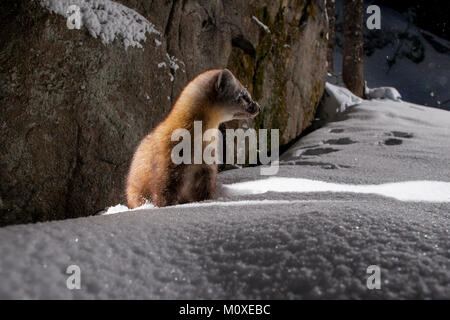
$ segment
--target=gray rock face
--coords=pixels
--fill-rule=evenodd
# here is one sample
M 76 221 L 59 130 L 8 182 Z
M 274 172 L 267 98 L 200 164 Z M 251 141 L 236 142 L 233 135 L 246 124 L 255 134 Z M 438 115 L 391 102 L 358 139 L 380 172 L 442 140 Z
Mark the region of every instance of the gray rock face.
M 39 1 L 20 1 L 2 2 L 2 31 L 0 45 L 0 102 L 1 106 L 0 157 L 0 225 L 89 215 L 109 205 L 123 202 L 124 178 L 134 150 L 140 140 L 165 117 L 181 90 L 195 75 L 208 69 L 228 67 L 238 76 L 265 109 L 251 126 L 281 129 L 282 143 L 286 143 L 301 133 L 311 120 L 322 93 L 326 76 L 326 38 L 327 26 L 323 1 L 257 1 L 151 1 L 129 0 L 117 1 L 135 10 L 154 24 L 161 35 L 148 35 L 142 49 L 130 47 L 126 50 L 119 39 L 108 45 L 90 36 L 87 29 L 69 30 L 66 25 L 66 18 L 42 8 Z

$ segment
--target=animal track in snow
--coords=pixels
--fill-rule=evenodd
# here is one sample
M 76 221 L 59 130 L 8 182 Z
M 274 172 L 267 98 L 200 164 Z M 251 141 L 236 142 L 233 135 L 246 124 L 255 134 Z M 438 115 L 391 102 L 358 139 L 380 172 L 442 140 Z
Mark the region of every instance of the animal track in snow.
M 346 168 L 350 168 L 350 166 L 334 164 L 332 163 L 321 162 L 305 161 L 301 160 L 297 160 L 296 162 L 295 160 L 295 165 L 317 166 L 319 166 L 324 169 L 335 169 Z
M 383 144 L 390 146 L 396 145 L 400 145 L 404 142 L 400 139 L 391 138 L 384 140 Z
M 291 160 L 289 161 L 284 161 L 280 162 L 280 165 L 296 165 L 307 166 L 320 167 L 323 169 L 336 169 L 347 168 L 351 168 L 351 166 L 338 164 L 335 164 L 327 162 L 312 161 L 300 160 Z
M 413 136 L 413 134 L 412 133 L 408 133 L 399 131 L 392 131 L 391 133 L 394 137 L 405 138 L 412 138 Z
M 400 131 L 390 131 L 392 132 L 387 132 L 386 131 L 385 136 L 392 136 L 396 138 L 389 138 L 378 144 L 383 144 L 389 146 L 400 145 L 404 142 L 403 141 L 402 139 L 396 139 L 398 138 L 402 138 L 409 139 L 414 137 L 415 136 L 411 133 L 404 132 Z
M 339 149 L 329 148 L 316 148 L 314 149 L 309 149 L 302 153 L 301 155 L 304 156 L 314 156 L 331 153 L 335 152 L 340 151 Z
M 344 145 L 353 144 L 357 142 L 358 141 L 354 141 L 347 137 L 343 138 L 335 139 L 331 139 L 324 141 L 325 144 L 336 145 Z

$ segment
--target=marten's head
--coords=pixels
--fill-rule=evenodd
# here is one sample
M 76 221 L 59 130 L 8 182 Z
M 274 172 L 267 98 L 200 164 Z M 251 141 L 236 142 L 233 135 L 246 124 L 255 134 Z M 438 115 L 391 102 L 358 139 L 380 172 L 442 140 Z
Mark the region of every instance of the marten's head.
M 252 100 L 251 96 L 245 87 L 234 76 L 228 69 L 223 69 L 218 72 L 214 87 L 215 93 L 215 103 L 225 114 L 226 120 L 239 119 L 246 119 L 255 117 L 261 110 L 261 109 L 258 103 Z

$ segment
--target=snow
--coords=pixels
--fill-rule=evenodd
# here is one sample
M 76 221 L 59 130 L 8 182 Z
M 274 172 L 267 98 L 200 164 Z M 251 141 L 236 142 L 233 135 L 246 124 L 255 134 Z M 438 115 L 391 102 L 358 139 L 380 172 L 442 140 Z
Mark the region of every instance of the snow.
M 387 87 L 371 88 L 367 87 L 367 83 L 365 83 L 364 94 L 366 98 L 371 99 L 388 99 L 396 101 L 400 101 L 401 100 L 401 96 L 397 89 L 392 87 Z
M 349 193 L 372 194 L 393 198 L 401 201 L 420 202 L 450 202 L 450 182 L 430 181 L 411 181 L 373 185 L 351 185 L 332 183 L 307 179 L 291 178 L 281 178 L 274 177 L 262 180 L 249 181 L 222 186 L 228 194 L 237 195 L 261 194 L 269 192 L 292 193 L 333 192 Z M 221 201 L 201 202 L 184 204 L 173 206 L 175 208 L 209 207 L 216 206 L 246 206 L 270 204 L 280 204 L 311 203 L 319 200 L 268 200 L 263 200 Z M 149 203 L 135 209 L 130 209 L 126 206 L 121 204 L 108 208 L 104 215 L 108 215 L 123 212 L 150 209 L 159 209 Z
M 137 208 L 133 209 L 129 209 L 126 205 L 118 204 L 114 206 L 110 207 L 107 208 L 105 212 L 101 213 L 103 215 L 109 215 L 121 212 L 130 211 L 130 212 L 133 211 L 141 210 L 152 209 L 156 208 L 155 206 L 148 202 L 143 205 Z
M 167 52 L 166 55 L 166 57 L 168 61 L 170 69 L 170 71 L 168 74 L 170 82 L 174 82 L 175 78 L 174 76 L 176 73 L 180 68 L 180 63 L 183 67 L 185 66 L 184 63 L 174 56 L 170 56 Z M 164 67 L 165 68 L 167 66 L 165 62 L 162 62 L 158 64 L 158 68 Z M 182 70 L 183 74 L 185 72 L 184 67 Z
M 391 197 L 401 201 L 409 201 L 418 202 L 422 201 L 439 202 L 450 202 L 450 182 L 430 181 L 411 181 L 391 183 L 376 185 L 352 185 L 332 183 L 307 179 L 293 178 L 282 178 L 275 177 L 264 180 L 250 181 L 233 184 L 224 187 L 237 195 L 252 194 L 260 194 L 270 192 L 299 192 L 303 193 L 314 192 L 344 192 L 367 194 L 375 194 L 387 197 Z
M 173 56 L 171 56 L 167 53 L 166 52 L 166 57 L 167 57 L 169 64 L 169 66 L 175 73 L 180 67 L 178 63 L 182 64 L 184 67 L 184 63 L 177 58 Z
M 149 204 L 134 209 L 130 209 L 126 206 L 121 204 L 111 207 L 107 208 L 107 211 L 99 213 L 102 215 L 109 215 L 126 212 L 130 212 L 138 210 L 142 210 L 157 209 L 161 210 L 169 208 L 175 208 L 180 209 L 184 208 L 213 207 L 236 207 L 255 206 L 280 204 L 296 204 L 301 203 L 306 204 L 314 202 L 330 202 L 327 200 L 264 200 L 250 200 L 228 201 L 219 198 L 218 201 L 208 201 L 189 203 L 171 206 L 172 207 L 159 208 Z
M 41 0 L 41 5 L 50 11 L 61 15 L 68 18 L 67 8 L 72 5 L 77 5 L 80 9 L 82 18 L 81 25 L 86 27 L 90 34 L 95 38 L 99 37 L 104 44 L 110 43 L 117 39 L 122 39 L 125 48 L 132 47 L 142 48 L 141 41 L 147 41 L 146 33 L 160 35 L 160 33 L 151 22 L 135 11 L 121 4 L 108 0 L 94 0 L 90 1 L 84 0 Z
M 269 27 L 262 23 L 259 19 L 254 16 L 252 16 L 253 21 L 255 21 L 265 32 L 270 34 L 271 33 Z
M 325 85 L 325 90 L 324 95 L 322 99 L 321 104 L 318 110 L 317 115 L 320 119 L 329 119 L 338 113 L 342 113 L 349 107 L 360 104 L 363 101 L 346 88 L 332 84 L 328 82 Z
M 175 208 L 180 209 L 184 208 L 225 207 L 235 207 L 256 206 L 278 204 L 291 204 L 302 203 L 306 204 L 316 202 L 328 202 L 328 200 L 269 200 L 265 199 L 259 200 L 248 200 L 228 201 L 223 198 L 219 198 L 218 201 L 208 201 L 196 202 L 180 204 L 173 206 L 161 208 L 156 207 L 149 203 L 135 209 L 131 209 L 126 206 L 122 204 L 118 204 L 112 207 L 107 208 L 106 212 L 100 212 L 99 215 L 109 215 L 124 212 L 130 212 L 140 210 L 145 210 L 154 209 L 161 210 L 171 208 Z M 246 194 L 241 192 L 235 194 Z M 230 192 L 231 190 L 234 188 L 230 188 Z M 291 192 L 296 192 L 294 191 L 288 191 Z M 257 194 L 258 192 L 252 193 Z M 344 202 L 347 200 L 343 200 Z
M 450 178 L 450 112 L 409 103 L 386 100 L 364 100 L 340 113 L 323 127 L 303 137 L 281 156 L 278 175 L 268 179 L 260 175 L 260 168 L 252 167 L 223 171 L 218 176 L 218 183 L 224 186 L 217 200 L 160 208 L 148 205 L 132 211 L 120 205 L 109 209 L 106 215 L 0 228 L 0 299 L 304 299 L 308 298 L 351 299 L 450 299 L 449 251 L 450 205 L 448 201 Z M 367 290 L 367 266 L 376 265 L 381 269 L 381 290 Z M 81 269 L 81 290 L 68 290 L 66 268 L 75 264 Z
M 336 105 L 338 105 L 337 112 L 341 112 L 345 111 L 348 107 L 356 105 L 361 103 L 363 100 L 356 96 L 350 91 L 346 88 L 334 85 L 327 82 L 325 88 L 326 92 L 334 99 Z
M 105 212 L 101 214 L 107 215 L 114 214 L 120 212 L 128 211 L 130 210 L 127 206 L 120 204 L 107 208 L 106 212 Z
M 292 193 L 302 193 L 323 192 L 373 194 L 396 199 L 401 201 L 420 202 L 450 202 L 450 182 L 432 181 L 410 181 L 372 185 L 352 185 L 332 183 L 307 179 L 293 178 L 285 178 L 273 177 L 263 180 L 258 180 L 242 182 L 223 186 L 226 195 L 248 195 L 261 194 L 269 192 Z M 240 201 L 216 201 L 191 203 L 172 206 L 176 208 L 205 207 L 218 206 L 246 206 L 268 204 L 310 203 L 311 200 L 244 200 Z M 101 214 L 108 215 L 122 212 L 149 209 L 159 209 L 150 203 L 149 203 L 135 209 L 130 209 L 126 206 L 121 204 L 107 208 L 107 211 Z

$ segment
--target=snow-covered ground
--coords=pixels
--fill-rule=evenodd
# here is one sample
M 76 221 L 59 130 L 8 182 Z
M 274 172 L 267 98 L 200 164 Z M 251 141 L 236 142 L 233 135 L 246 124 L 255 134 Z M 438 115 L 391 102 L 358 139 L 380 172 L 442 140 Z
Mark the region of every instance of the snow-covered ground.
M 450 112 L 403 102 L 371 100 L 348 108 L 325 126 L 304 137 L 282 156 L 278 175 L 268 180 L 257 167 L 224 171 L 218 177 L 223 186 L 220 198 L 214 201 L 163 208 L 145 207 L 130 212 L 123 206 L 114 207 L 115 214 L 29 225 L 12 226 L 0 229 L 0 298 L 124 298 L 178 298 L 450 298 L 450 206 L 448 189 L 450 181 Z M 68 265 L 78 265 L 81 271 L 81 290 L 69 290 L 66 286 Z M 381 290 L 369 290 L 366 286 L 367 268 L 372 265 L 380 266 Z
M 408 21 L 408 13 L 400 13 L 386 7 L 381 6 L 381 30 L 369 30 L 364 26 L 365 47 L 364 66 L 364 76 L 370 88 L 385 86 L 395 87 L 400 92 L 403 100 L 434 107 L 450 110 L 450 42 L 419 28 Z M 338 14 L 336 35 L 337 43 L 335 47 L 334 66 L 334 73 L 339 76 L 342 72 L 342 0 L 337 0 L 336 5 Z M 370 15 L 365 14 L 365 20 Z M 366 2 L 365 7 L 370 4 Z

